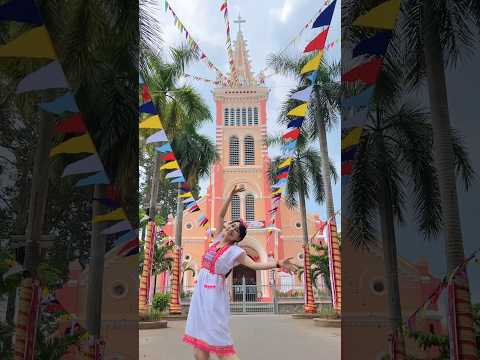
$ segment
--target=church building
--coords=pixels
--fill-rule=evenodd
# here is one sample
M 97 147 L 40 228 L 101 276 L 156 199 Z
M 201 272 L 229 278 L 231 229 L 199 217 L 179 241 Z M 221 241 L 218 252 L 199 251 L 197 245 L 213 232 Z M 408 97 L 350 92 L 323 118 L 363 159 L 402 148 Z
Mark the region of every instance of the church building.
M 215 221 L 224 202 L 235 185 L 243 185 L 247 191 L 235 195 L 225 218 L 229 221 L 241 218 L 249 224 L 246 238 L 238 244 L 244 248 L 249 256 L 256 261 L 264 261 L 274 257 L 280 259 L 293 256 L 295 262 L 303 266 L 303 244 L 301 215 L 298 208 L 289 209 L 282 198 L 274 228 L 267 228 L 270 223 L 271 195 L 271 186 L 267 175 L 270 161 L 266 145 L 267 129 L 267 121 L 276 121 L 268 118 L 267 107 L 269 89 L 253 74 L 245 39 L 240 28 L 234 47 L 233 58 L 237 80 L 234 85 L 214 88 L 213 93 L 215 104 L 216 135 L 215 140 L 220 159 L 212 168 L 207 193 L 197 202 L 201 210 L 210 221 L 212 227 L 216 226 Z M 183 261 L 198 273 L 201 266 L 201 258 L 208 245 L 208 239 L 205 232 L 196 222 L 197 214 L 185 211 L 183 219 L 182 241 Z M 254 271 L 242 266 L 237 266 L 228 280 L 232 284 L 241 284 L 243 276 L 250 285 L 269 285 L 269 271 Z M 321 232 L 323 223 L 317 214 L 308 214 L 307 223 L 309 238 Z M 294 286 L 301 287 L 303 283 L 294 276 L 281 272 L 277 281 L 285 291 Z M 185 289 L 193 287 L 195 279 L 192 272 L 185 272 L 183 284 Z M 175 219 L 170 218 L 164 229 L 171 238 L 175 239 Z M 166 280 L 162 279 L 163 284 L 157 288 L 163 288 Z

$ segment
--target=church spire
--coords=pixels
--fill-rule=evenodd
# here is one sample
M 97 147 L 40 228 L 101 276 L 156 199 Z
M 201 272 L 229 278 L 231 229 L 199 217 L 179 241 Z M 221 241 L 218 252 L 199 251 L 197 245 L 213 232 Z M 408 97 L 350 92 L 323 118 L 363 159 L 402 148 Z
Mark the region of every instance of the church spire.
M 238 82 L 240 86 L 251 86 L 256 84 L 256 83 L 251 70 L 251 65 L 247 48 L 246 47 L 246 42 L 244 39 L 241 27 L 241 24 L 247 22 L 243 19 L 239 15 L 238 19 L 233 22 L 237 23 L 240 26 L 238 31 L 233 54 L 233 58 L 234 64 L 237 74 Z

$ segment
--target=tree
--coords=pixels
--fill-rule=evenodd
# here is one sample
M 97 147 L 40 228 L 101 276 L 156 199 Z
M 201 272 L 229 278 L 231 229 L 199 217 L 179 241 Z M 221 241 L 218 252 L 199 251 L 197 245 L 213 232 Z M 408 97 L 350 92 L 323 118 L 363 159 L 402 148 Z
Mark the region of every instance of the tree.
M 306 207 L 305 202 L 312 194 L 317 202 L 323 202 L 325 197 L 322 174 L 322 161 L 318 151 L 311 148 L 308 140 L 302 133 L 298 139 L 292 162 L 289 169 L 289 174 L 286 187 L 285 199 L 288 206 L 293 208 L 299 206 L 302 224 L 304 255 L 305 266 L 309 272 L 305 277 L 305 291 L 306 295 L 305 312 L 316 312 L 313 296 L 311 270 L 309 261 L 310 257 Z M 285 158 L 286 155 L 275 157 L 270 164 L 269 176 L 272 181 L 278 174 L 278 167 Z M 266 139 L 269 145 L 279 144 L 284 145 L 286 144 L 282 137 Z M 333 165 L 329 162 L 330 170 L 333 178 L 336 179 L 336 173 Z M 288 151 L 283 145 L 281 150 L 285 155 Z
M 327 219 L 334 217 L 335 212 L 333 202 L 333 195 L 331 186 L 328 147 L 326 134 L 331 128 L 337 124 L 339 118 L 338 113 L 338 102 L 340 91 L 340 84 L 338 80 L 339 72 L 339 64 L 328 65 L 324 62 L 321 63 L 317 71 L 317 75 L 313 83 L 306 77 L 310 74 L 301 74 L 301 70 L 306 63 L 310 60 L 312 56 L 304 56 L 297 58 L 292 58 L 291 56 L 271 54 L 266 63 L 276 71 L 286 76 L 290 75 L 298 81 L 298 88 L 294 91 L 299 91 L 304 89 L 308 86 L 313 85 L 308 112 L 304 123 L 304 127 L 307 134 L 311 134 L 311 138 L 318 138 L 319 142 L 320 154 L 322 161 L 323 184 L 325 191 L 325 201 L 327 209 Z M 286 117 L 285 106 L 278 120 L 284 124 L 291 120 Z
M 198 193 L 198 181 L 203 176 L 208 175 L 211 166 L 218 158 L 214 143 L 207 137 L 197 133 L 197 129 L 206 121 L 211 121 L 211 114 L 203 99 L 191 86 L 178 86 L 177 83 L 187 64 L 198 56 L 196 52 L 184 47 L 171 50 L 172 63 L 166 63 L 154 56 L 148 56 L 146 60 L 146 68 L 145 79 L 149 86 L 153 100 L 156 106 L 168 137 L 171 141 L 172 148 L 179 163 L 187 184 L 194 194 Z M 176 232 L 175 241 L 177 248 L 176 262 L 179 257 L 178 253 L 181 246 L 183 211 L 182 199 L 178 197 L 176 213 Z M 180 275 L 174 270 L 172 291 L 180 288 Z M 178 194 L 180 194 L 182 184 L 178 184 Z M 178 300 L 178 296 L 171 296 L 172 301 Z M 174 266 L 180 268 L 180 263 Z
M 480 26 L 480 6 L 478 1 L 462 0 L 453 2 L 425 0 L 421 1 L 410 0 L 405 2 L 403 9 L 405 19 L 400 30 L 409 51 L 405 51 L 405 61 L 409 79 L 414 87 L 420 85 L 425 78 L 429 92 L 429 99 L 432 116 L 433 140 L 436 167 L 439 175 L 439 186 L 442 204 L 444 229 L 446 235 L 445 252 L 447 267 L 447 272 L 451 272 L 464 261 L 465 257 L 458 204 L 456 174 L 456 170 L 452 165 L 455 161 L 454 141 L 451 131 L 451 123 L 448 108 L 447 86 L 445 73 L 446 67 L 455 68 L 465 56 L 470 54 L 474 46 Z M 474 354 L 475 350 L 469 342 L 475 342 L 473 330 L 462 331 L 459 337 L 459 350 L 461 354 Z M 456 278 L 458 298 L 466 302 L 466 307 L 471 308 L 468 282 Z M 471 318 L 461 317 L 458 326 L 464 329 L 472 329 Z
M 408 102 L 404 103 L 390 99 L 388 104 L 383 101 L 381 92 L 374 102 L 373 108 L 369 115 L 369 122 L 364 128 L 354 163 L 349 192 L 347 197 L 351 207 L 351 223 L 347 230 L 348 238 L 355 246 L 368 248 L 375 244 L 377 219 L 374 212 L 378 212 L 378 222 L 384 255 L 385 272 L 388 297 L 390 324 L 392 331 L 400 328 L 402 323 L 401 305 L 398 278 L 397 254 L 395 234 L 395 224 L 404 222 L 403 210 L 409 193 L 414 200 L 415 216 L 420 232 L 427 238 L 435 237 L 438 233 L 441 223 L 441 208 L 436 170 L 433 165 L 432 129 L 429 123 L 429 114 L 420 107 Z M 471 168 L 467 154 L 460 141 L 457 137 L 455 144 L 457 157 L 455 163 L 461 171 L 464 181 L 469 183 L 471 175 Z

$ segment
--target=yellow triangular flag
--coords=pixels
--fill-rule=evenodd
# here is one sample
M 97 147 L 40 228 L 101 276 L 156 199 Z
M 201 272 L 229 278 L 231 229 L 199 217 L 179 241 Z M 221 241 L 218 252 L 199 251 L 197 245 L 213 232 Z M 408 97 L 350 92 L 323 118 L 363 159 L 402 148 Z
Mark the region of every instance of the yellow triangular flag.
M 107 214 L 97 216 L 93 219 L 93 223 L 96 223 L 108 221 L 113 221 L 127 219 L 126 215 L 123 209 L 124 208 L 119 208 Z
M 57 57 L 50 38 L 46 29 L 45 26 L 40 26 L 26 32 L 3 46 L 0 47 L 0 57 L 36 58 L 41 58 L 56 59 Z
M 360 140 L 360 138 L 363 132 L 363 128 L 359 127 L 356 127 L 342 139 L 341 146 L 342 150 L 354 145 L 358 144 Z
M 353 23 L 353 25 L 360 26 L 375 28 L 386 29 L 390 30 L 394 28 L 397 16 L 400 9 L 400 0 L 389 0 L 377 6 L 372 9 L 367 13 L 358 17 Z
M 161 129 L 163 129 L 163 127 L 159 116 L 157 115 L 153 115 L 155 116 L 152 116 L 143 121 L 139 124 L 139 128 Z
M 318 68 L 320 64 L 323 54 L 323 50 L 320 50 L 318 54 L 305 64 L 303 68 L 301 70 L 301 74 L 304 74 L 312 71 L 316 71 Z
M 287 159 L 281 163 L 278 167 L 279 169 L 282 168 L 286 167 L 290 165 L 292 161 L 292 158 L 289 158 Z
M 187 193 L 182 194 L 177 197 L 181 198 L 188 198 L 193 197 L 192 193 L 191 192 L 187 192 Z
M 67 153 L 71 154 L 78 153 L 95 153 L 96 151 L 93 143 L 89 134 L 88 133 L 81 136 L 75 137 L 68 140 L 62 143 L 51 149 L 50 156 L 54 156 L 58 154 Z
M 162 166 L 161 165 L 160 170 L 169 169 L 178 169 L 180 168 L 178 162 L 176 161 L 172 161 L 168 162 Z
M 281 194 L 282 192 L 282 188 L 277 189 L 276 191 L 272 192 L 272 196 L 274 196 L 278 194 Z
M 296 107 L 295 108 L 288 112 L 287 116 L 291 116 L 304 117 L 307 111 L 308 103 L 304 103 Z

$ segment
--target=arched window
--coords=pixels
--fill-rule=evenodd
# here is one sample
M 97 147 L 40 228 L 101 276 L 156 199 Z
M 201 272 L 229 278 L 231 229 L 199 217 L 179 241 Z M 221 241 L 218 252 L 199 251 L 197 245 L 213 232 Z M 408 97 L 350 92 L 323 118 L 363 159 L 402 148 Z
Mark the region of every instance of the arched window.
M 247 124 L 247 112 L 246 108 L 242 108 L 242 126 L 246 126 Z
M 224 110 L 224 126 L 228 126 L 229 124 L 229 110 L 230 109 L 226 108 Z
M 245 165 L 254 165 L 255 163 L 254 141 L 253 137 L 249 135 L 245 137 L 244 142 L 245 161 Z
M 252 194 L 247 194 L 245 198 L 245 215 L 246 221 L 254 221 L 255 219 L 255 206 L 254 195 Z
M 254 110 L 254 125 L 258 125 L 258 107 L 255 107 Z
M 231 203 L 231 219 L 232 221 L 240 219 L 240 197 L 236 194 L 234 195 L 233 195 Z
M 234 126 L 235 124 L 235 109 L 231 108 L 230 109 L 230 126 Z
M 240 126 L 241 116 L 241 112 L 240 108 L 237 108 L 236 111 L 236 126 Z
M 229 140 L 229 155 L 230 153 L 229 160 L 229 165 L 239 165 L 239 141 L 238 137 L 234 136 L 231 136 Z
M 252 108 L 248 108 L 248 125 L 251 126 L 253 125 L 253 113 Z

